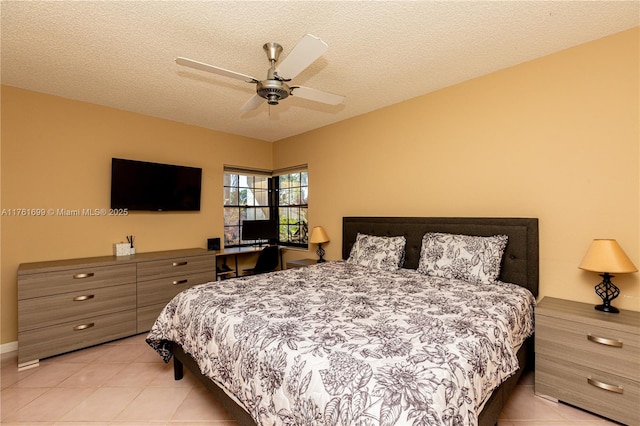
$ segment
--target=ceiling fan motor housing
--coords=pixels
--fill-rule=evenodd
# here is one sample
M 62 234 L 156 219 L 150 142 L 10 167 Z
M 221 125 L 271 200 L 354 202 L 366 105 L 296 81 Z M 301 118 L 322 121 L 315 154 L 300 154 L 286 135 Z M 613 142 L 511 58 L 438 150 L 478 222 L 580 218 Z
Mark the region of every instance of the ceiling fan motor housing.
M 269 105 L 277 105 L 279 101 L 288 97 L 290 92 L 289 86 L 285 83 L 281 81 L 273 79 L 274 80 L 269 79 L 261 81 L 257 84 L 257 94 L 261 97 L 267 100 Z

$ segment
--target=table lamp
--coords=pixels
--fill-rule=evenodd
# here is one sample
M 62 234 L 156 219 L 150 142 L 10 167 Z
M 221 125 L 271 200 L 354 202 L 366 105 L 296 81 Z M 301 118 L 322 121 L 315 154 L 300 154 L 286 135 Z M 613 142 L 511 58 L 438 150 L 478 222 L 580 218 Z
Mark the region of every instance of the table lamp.
M 601 277 L 603 277 L 603 281 L 595 286 L 595 291 L 603 300 L 603 304 L 595 306 L 595 310 L 611 313 L 619 313 L 618 309 L 611 305 L 611 301 L 620 294 L 620 290 L 609 280 L 614 276 L 610 273 L 628 273 L 637 272 L 637 269 L 625 253 L 615 239 L 595 239 L 591 244 L 585 256 L 579 266 L 580 269 L 593 272 L 599 272 Z
M 319 258 L 317 262 L 318 263 L 326 262 L 323 258 L 325 251 L 322 247 L 322 243 L 330 242 L 330 240 L 323 228 L 321 226 L 317 226 L 313 228 L 310 239 L 310 243 L 314 244 L 318 244 L 318 249 L 315 251 Z

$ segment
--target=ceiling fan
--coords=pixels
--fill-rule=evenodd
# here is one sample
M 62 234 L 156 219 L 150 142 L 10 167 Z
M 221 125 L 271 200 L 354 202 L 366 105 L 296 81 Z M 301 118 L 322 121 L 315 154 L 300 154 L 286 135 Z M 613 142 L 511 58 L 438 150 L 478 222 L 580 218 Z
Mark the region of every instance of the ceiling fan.
M 175 60 L 178 65 L 184 66 L 244 81 L 249 83 L 256 84 L 256 94 L 240 108 L 245 111 L 257 109 L 266 100 L 269 105 L 278 105 L 280 101 L 290 96 L 294 96 L 331 105 L 337 105 L 344 101 L 344 96 L 326 92 L 303 86 L 289 86 L 289 82 L 321 56 L 329 46 L 319 38 L 307 33 L 298 43 L 289 54 L 281 63 L 277 64 L 280 55 L 283 49 L 280 44 L 273 42 L 264 44 L 263 48 L 267 55 L 270 65 L 266 79 L 260 80 L 254 77 L 236 72 L 183 57 L 179 57 Z

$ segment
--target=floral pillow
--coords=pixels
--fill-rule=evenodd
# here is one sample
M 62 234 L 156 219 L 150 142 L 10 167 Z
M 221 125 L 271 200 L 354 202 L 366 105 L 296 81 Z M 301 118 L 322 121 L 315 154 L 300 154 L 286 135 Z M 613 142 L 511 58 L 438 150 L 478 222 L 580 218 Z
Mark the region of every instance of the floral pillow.
M 439 233 L 428 233 L 423 236 L 418 268 L 418 272 L 432 276 L 457 279 L 477 283 L 495 283 L 498 279 L 500 272 L 502 258 L 508 239 L 507 235 L 497 235 L 485 237 Z
M 356 240 L 352 248 L 347 262 L 372 268 L 390 271 L 398 270 L 404 261 L 406 238 L 402 236 L 391 237 L 367 235 L 358 233 Z

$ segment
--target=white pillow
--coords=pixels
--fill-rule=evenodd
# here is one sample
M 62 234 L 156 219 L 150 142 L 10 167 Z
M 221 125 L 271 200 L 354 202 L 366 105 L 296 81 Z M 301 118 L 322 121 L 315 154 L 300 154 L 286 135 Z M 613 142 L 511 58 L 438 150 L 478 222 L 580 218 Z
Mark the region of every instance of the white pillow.
M 428 233 L 423 236 L 419 263 L 418 272 L 432 276 L 457 279 L 477 283 L 495 283 L 498 279 L 500 272 L 502 258 L 508 239 L 507 235 L 497 235 L 486 237 L 440 233 Z
M 392 271 L 398 270 L 404 261 L 406 238 L 402 236 L 389 237 L 383 236 L 376 236 L 358 233 L 347 262 L 350 263 L 377 269 Z

